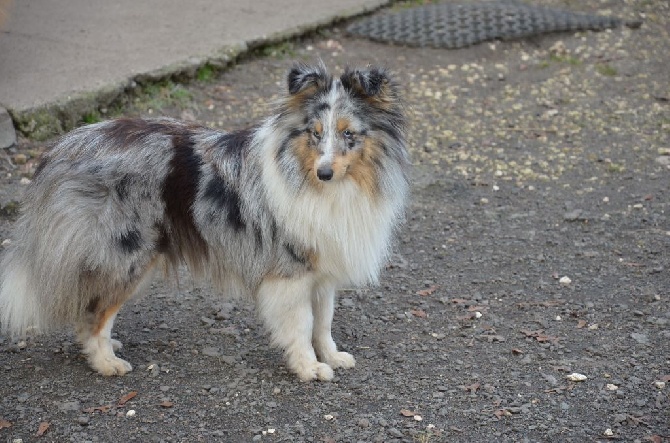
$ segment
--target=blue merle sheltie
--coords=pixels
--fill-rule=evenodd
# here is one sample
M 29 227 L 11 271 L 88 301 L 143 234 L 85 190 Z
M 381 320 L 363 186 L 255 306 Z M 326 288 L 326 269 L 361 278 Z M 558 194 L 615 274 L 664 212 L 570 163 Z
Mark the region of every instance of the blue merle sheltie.
M 402 219 L 408 194 L 408 155 L 406 147 L 406 121 L 397 83 L 381 68 L 347 69 L 339 78 L 329 75 L 324 66 L 297 65 L 287 73 L 288 93 L 280 100 L 275 114 L 253 128 L 228 133 L 173 119 L 118 119 L 82 127 L 64 136 L 43 158 L 28 189 L 11 244 L 1 264 L 0 319 L 4 331 L 16 335 L 30 330 L 45 331 L 65 324 L 74 326 L 91 367 L 102 375 L 124 375 L 133 367 L 114 353 L 122 344 L 111 338 L 112 325 L 121 306 L 149 283 L 157 269 L 173 275 L 183 263 L 195 277 L 209 280 L 224 293 L 245 294 L 253 300 L 274 344 L 284 349 L 288 368 L 302 380 L 331 380 L 335 368 L 352 368 L 356 362 L 351 354 L 338 351 L 331 334 L 336 289 L 376 282 L 388 255 L 393 235 Z

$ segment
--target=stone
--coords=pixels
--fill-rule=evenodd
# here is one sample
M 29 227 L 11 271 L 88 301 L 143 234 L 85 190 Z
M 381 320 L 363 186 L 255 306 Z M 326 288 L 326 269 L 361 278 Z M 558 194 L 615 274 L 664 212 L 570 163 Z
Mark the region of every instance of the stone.
M 16 133 L 13 124 L 12 120 L 8 112 L 4 108 L 0 107 L 0 149 L 8 148 L 16 144 L 17 140 Z

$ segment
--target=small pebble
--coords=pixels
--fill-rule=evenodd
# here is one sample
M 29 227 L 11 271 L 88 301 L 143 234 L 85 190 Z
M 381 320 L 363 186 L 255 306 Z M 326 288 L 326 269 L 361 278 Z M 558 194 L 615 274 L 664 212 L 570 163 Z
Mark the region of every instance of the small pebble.
M 603 435 L 607 437 L 611 437 L 614 436 L 612 429 L 608 428 L 604 431 Z
M 618 388 L 618 386 L 614 384 L 607 384 L 606 387 L 607 390 L 612 391 L 616 391 Z
M 666 384 L 665 382 L 661 381 L 655 381 L 654 384 L 656 388 L 660 389 L 664 389 Z
M 579 373 L 574 372 L 576 373 L 572 373 L 566 376 L 567 379 L 574 382 L 582 382 L 586 380 L 587 380 L 587 376 Z
M 136 415 L 136 411 L 132 409 L 126 412 L 126 417 L 134 417 Z
M 566 286 L 571 284 L 572 281 L 569 277 L 565 276 L 564 276 L 559 279 L 559 283 L 562 285 L 566 285 Z

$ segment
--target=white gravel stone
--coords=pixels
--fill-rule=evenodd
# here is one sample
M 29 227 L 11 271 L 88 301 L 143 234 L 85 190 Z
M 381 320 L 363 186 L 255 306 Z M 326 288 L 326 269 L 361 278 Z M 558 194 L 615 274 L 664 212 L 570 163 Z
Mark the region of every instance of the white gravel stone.
M 566 376 L 567 379 L 574 382 L 582 382 L 586 380 L 587 380 L 587 376 L 583 374 L 577 373 L 576 372 L 570 374 Z

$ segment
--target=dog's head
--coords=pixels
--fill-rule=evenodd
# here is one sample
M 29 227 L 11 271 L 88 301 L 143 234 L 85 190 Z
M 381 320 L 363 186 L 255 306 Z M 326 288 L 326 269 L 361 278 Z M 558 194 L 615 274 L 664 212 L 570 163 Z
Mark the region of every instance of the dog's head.
M 398 160 L 406 161 L 404 128 L 405 118 L 399 95 L 398 86 L 387 71 L 381 68 L 347 69 L 338 79 L 329 75 L 323 65 L 311 66 L 297 64 L 288 73 L 288 95 L 284 105 L 284 114 L 293 116 L 293 152 L 300 164 L 302 172 L 312 184 L 321 187 L 347 179 L 354 180 L 365 190 L 374 194 L 383 163 L 393 156 L 398 156 Z

